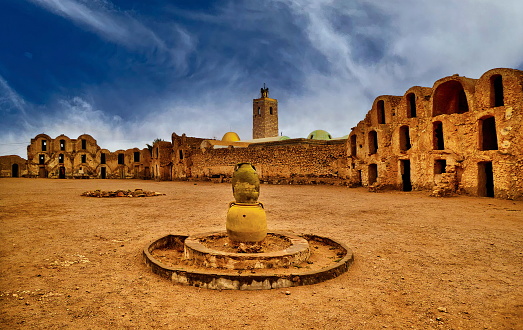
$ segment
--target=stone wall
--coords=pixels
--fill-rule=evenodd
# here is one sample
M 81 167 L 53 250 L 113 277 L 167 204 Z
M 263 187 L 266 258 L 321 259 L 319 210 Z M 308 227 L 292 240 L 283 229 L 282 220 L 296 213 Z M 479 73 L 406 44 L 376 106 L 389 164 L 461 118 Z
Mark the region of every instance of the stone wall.
M 27 177 L 28 175 L 27 165 L 27 161 L 23 158 L 17 155 L 9 155 L 7 156 L 0 156 L 0 177 Z
M 351 176 L 356 182 L 373 189 L 390 188 L 403 190 L 418 189 L 434 189 L 434 195 L 446 195 L 458 193 L 516 199 L 523 198 L 522 136 L 521 132 L 523 120 L 523 71 L 508 69 L 494 69 L 487 72 L 479 79 L 472 79 L 456 75 L 443 78 L 435 82 L 433 88 L 413 87 L 402 96 L 381 96 L 377 98 L 368 114 L 352 131 L 349 137 L 348 152 L 352 157 Z M 496 92 L 498 100 L 496 105 L 495 100 Z M 416 110 L 412 117 L 412 109 Z
M 255 166 L 262 181 L 273 183 L 295 183 L 299 184 L 314 183 L 345 183 L 347 169 L 345 140 L 331 141 L 314 141 L 303 139 L 296 139 L 262 144 L 253 144 L 246 148 L 224 148 L 193 151 L 189 168 L 191 176 L 184 178 L 201 179 L 219 178 L 226 181 L 231 177 L 234 165 L 240 162 L 250 162 Z
M 71 139 L 63 134 L 53 139 L 45 134 L 39 134 L 33 139 L 28 147 L 27 176 L 49 178 L 137 178 L 146 179 L 150 177 L 149 167 L 150 159 L 150 153 L 148 149 L 141 149 L 136 148 L 111 152 L 106 149 L 101 149 L 93 137 L 86 134 L 80 136 L 76 139 Z

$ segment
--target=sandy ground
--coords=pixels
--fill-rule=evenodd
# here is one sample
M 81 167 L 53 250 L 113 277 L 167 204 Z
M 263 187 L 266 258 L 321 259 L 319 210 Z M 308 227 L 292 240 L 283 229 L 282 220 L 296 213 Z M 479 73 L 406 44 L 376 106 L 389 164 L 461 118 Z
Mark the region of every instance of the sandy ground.
M 233 199 L 230 185 L 226 184 L 124 180 L 9 179 L 0 179 L 0 327 L 7 329 L 55 329 L 64 328 L 87 329 L 137 329 L 160 328 L 185 329 L 444 329 L 523 329 L 523 203 L 489 198 L 456 197 L 442 199 L 428 197 L 426 192 L 400 192 L 370 193 L 363 189 L 329 186 L 262 186 L 260 199 L 265 205 L 270 229 L 309 233 L 331 237 L 344 242 L 354 250 L 355 262 L 348 272 L 337 278 L 320 284 L 282 290 L 250 291 L 214 291 L 174 284 L 151 273 L 142 261 L 141 250 L 151 241 L 167 234 L 190 234 L 224 230 L 228 203 Z M 144 198 L 92 198 L 79 196 L 83 191 L 96 189 L 109 190 L 138 188 L 162 192 L 167 196 Z

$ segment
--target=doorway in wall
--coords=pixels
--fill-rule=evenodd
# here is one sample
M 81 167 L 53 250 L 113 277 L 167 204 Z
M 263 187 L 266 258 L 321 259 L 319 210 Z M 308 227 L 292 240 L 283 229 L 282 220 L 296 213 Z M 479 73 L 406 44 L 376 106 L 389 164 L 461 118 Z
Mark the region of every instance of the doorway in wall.
M 106 171 L 106 167 L 101 167 L 100 169 L 100 173 L 101 179 L 106 179 L 107 176 Z
M 64 166 L 60 166 L 59 169 L 59 179 L 65 179 L 66 177 L 66 171 Z
M 370 185 L 374 184 L 377 180 L 378 175 L 378 171 L 377 164 L 369 164 L 368 167 L 368 185 Z
M 18 164 L 12 164 L 12 169 L 11 171 L 12 177 L 19 177 L 19 168 Z
M 47 177 L 46 172 L 46 171 L 45 167 L 40 167 L 39 170 L 39 177 L 41 178 L 45 178 Z
M 411 171 L 410 160 L 400 160 L 400 167 L 402 182 L 402 190 L 405 191 L 412 191 L 411 175 Z
M 494 197 L 494 184 L 493 169 L 492 162 L 479 162 L 478 165 L 478 196 L 485 197 Z

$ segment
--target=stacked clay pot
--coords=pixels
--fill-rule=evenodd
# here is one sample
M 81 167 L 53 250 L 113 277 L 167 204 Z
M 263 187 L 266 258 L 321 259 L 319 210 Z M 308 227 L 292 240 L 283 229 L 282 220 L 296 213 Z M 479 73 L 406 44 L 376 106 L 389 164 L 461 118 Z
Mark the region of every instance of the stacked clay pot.
M 253 165 L 249 163 L 238 163 L 235 167 L 232 179 L 232 188 L 235 201 L 230 203 L 227 218 L 226 227 L 229 239 L 236 243 L 242 243 L 253 244 L 258 243 L 264 240 L 267 234 L 267 226 L 266 215 L 262 203 L 258 202 L 260 186 L 259 178 Z

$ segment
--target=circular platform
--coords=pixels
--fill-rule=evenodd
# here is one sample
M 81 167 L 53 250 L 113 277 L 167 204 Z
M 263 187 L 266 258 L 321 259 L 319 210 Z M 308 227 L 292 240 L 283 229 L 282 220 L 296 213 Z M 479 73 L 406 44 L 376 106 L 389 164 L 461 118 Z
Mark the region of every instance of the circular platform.
M 223 235 L 223 233 L 213 233 L 192 236 L 178 235 L 167 235 L 150 243 L 143 251 L 144 260 L 153 272 L 176 283 L 211 289 L 222 289 L 253 290 L 282 288 L 319 283 L 336 277 L 346 272 L 353 261 L 353 252 L 343 244 L 332 239 L 315 235 L 297 235 L 282 233 L 269 233 L 268 235 L 282 236 L 292 241 L 289 247 L 281 251 L 262 253 L 234 253 L 210 249 L 202 244 L 201 239 L 210 235 Z M 274 257 L 272 261 L 265 262 L 267 256 Z
M 211 268 L 220 268 L 240 270 L 244 269 L 281 268 L 288 267 L 299 264 L 306 261 L 310 255 L 308 240 L 298 236 L 289 234 L 267 233 L 268 238 L 282 240 L 290 246 L 282 250 L 263 253 L 236 253 L 215 249 L 209 248 L 205 243 L 212 240 L 227 238 L 227 233 L 209 233 L 205 234 L 189 236 L 185 241 L 184 255 L 186 260 L 191 260 L 191 264 Z

